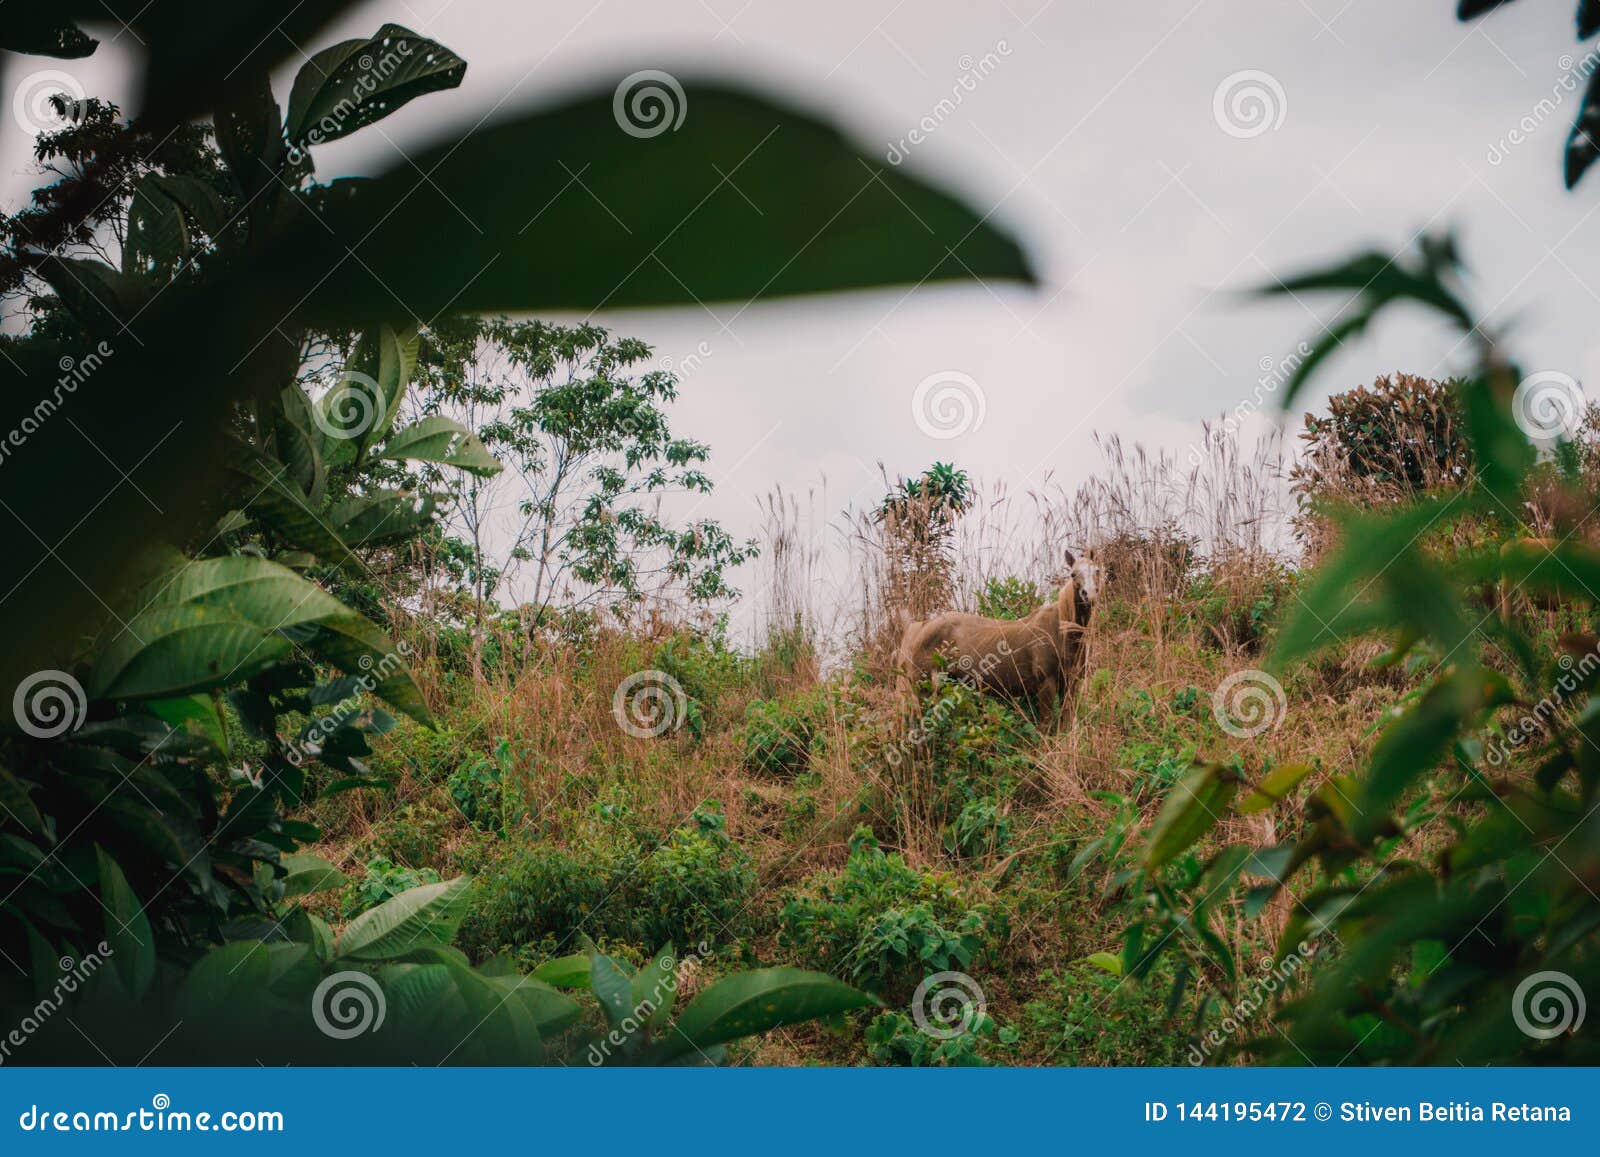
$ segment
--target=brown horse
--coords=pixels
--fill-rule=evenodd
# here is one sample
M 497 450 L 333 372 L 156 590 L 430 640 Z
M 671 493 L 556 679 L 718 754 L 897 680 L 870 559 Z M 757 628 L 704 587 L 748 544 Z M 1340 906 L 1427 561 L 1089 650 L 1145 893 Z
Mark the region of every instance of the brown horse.
M 1000 620 L 968 613 L 947 612 L 923 621 L 907 622 L 897 654 L 900 692 L 915 710 L 914 685 L 940 672 L 963 680 L 980 690 L 1009 698 L 1032 700 L 1042 717 L 1048 711 L 1056 725 L 1086 666 L 1085 632 L 1101 588 L 1102 572 L 1093 547 L 1077 559 L 1069 549 L 1064 556 L 1070 573 L 1057 598 L 1020 620 Z

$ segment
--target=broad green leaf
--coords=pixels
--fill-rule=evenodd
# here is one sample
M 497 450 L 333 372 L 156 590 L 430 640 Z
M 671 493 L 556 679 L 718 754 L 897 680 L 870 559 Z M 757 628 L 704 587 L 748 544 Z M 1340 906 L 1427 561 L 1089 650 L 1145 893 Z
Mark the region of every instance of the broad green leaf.
M 452 466 L 483 476 L 490 476 L 500 472 L 501 465 L 470 430 L 454 420 L 441 415 L 433 415 L 394 432 L 374 456 L 384 459 L 430 461 Z
M 292 649 L 287 639 L 224 608 L 192 604 L 154 605 L 134 617 L 101 650 L 94 663 L 88 686 L 90 697 L 114 699 L 169 698 L 217 688 L 247 680 L 286 658 Z
M 471 894 L 471 880 L 467 877 L 458 877 L 452 880 L 411 889 L 360 915 L 339 934 L 335 947 L 337 958 L 364 961 L 379 961 L 393 959 L 423 944 L 448 944 L 453 938 Z
M 105 909 L 105 939 L 111 950 L 111 962 L 125 990 L 136 1001 L 142 999 L 153 981 L 156 967 L 155 939 L 149 922 L 138 899 L 129 886 L 120 867 L 106 852 L 97 846 L 100 900 Z
M 629 978 L 620 971 L 617 965 L 610 957 L 598 953 L 593 956 L 591 967 L 591 987 L 611 1029 L 618 1030 L 633 1014 L 632 988 Z
M 191 695 L 178 698 L 150 700 L 144 704 L 144 708 L 174 728 L 183 728 L 192 723 L 197 731 L 226 757 L 230 752 L 226 725 L 218 702 L 212 695 Z
M 431 726 L 431 715 L 406 663 L 402 649 L 374 625 L 308 579 L 284 567 L 250 554 L 179 563 L 174 571 L 152 580 L 140 595 L 151 617 L 171 613 L 181 619 L 198 611 L 229 616 L 274 632 L 311 627 L 304 645 L 418 721 Z M 281 647 L 271 655 L 275 662 L 289 652 L 287 641 L 273 633 Z
M 5 23 L 0 28 L 0 48 L 12 52 L 71 59 L 92 55 L 99 42 L 71 22 L 56 15 L 37 10 L 25 9 L 8 15 Z
M 532 977 L 559 989 L 584 989 L 590 987 L 591 958 L 586 954 L 574 954 L 545 961 L 531 972 Z
M 1086 962 L 1104 971 L 1116 976 L 1123 976 L 1123 962 L 1120 955 L 1103 951 L 1091 954 L 1085 958 Z
M 308 318 L 361 322 L 393 313 L 397 299 L 415 316 L 429 317 L 446 307 L 460 312 L 642 306 L 762 298 L 899 283 L 996 278 L 1033 280 L 1019 247 L 977 212 L 846 140 L 832 127 L 798 110 L 713 84 L 662 82 L 659 89 L 684 116 L 669 129 L 642 137 L 627 114 L 636 93 L 619 91 L 620 75 L 576 102 L 516 117 L 426 150 L 348 195 L 332 197 L 326 212 L 269 256 L 278 266 L 265 279 L 283 283 Z M 363 262 L 343 260 L 359 241 Z M 582 190 L 602 190 L 603 205 Z
M 397 24 L 384 24 L 374 37 L 349 40 L 314 54 L 297 72 L 289 102 L 285 129 L 290 145 L 313 145 L 336 140 L 391 113 L 417 96 L 460 85 L 467 63 L 445 47 Z
M 488 976 L 480 971 L 479 976 L 487 980 L 502 993 L 523 1006 L 541 1036 L 552 1036 L 572 1026 L 583 1016 L 583 1007 L 576 1001 L 556 991 L 553 987 L 531 978 L 519 976 Z
M 334 505 L 329 512 L 329 521 L 342 540 L 354 548 L 370 547 L 397 540 L 410 539 L 433 523 L 438 508 L 434 494 L 392 490 L 377 490 Z
M 695 998 L 657 1044 L 644 1055 L 651 1063 L 666 1063 L 692 1056 L 722 1044 L 779 1027 L 878 1004 L 878 999 L 826 975 L 790 968 L 769 968 L 740 973 L 719 981 Z
M 288 464 L 273 463 L 246 450 L 230 458 L 228 465 L 240 503 L 249 514 L 274 530 L 292 545 L 316 554 L 324 563 L 359 572 L 361 564 L 348 546 L 311 504 L 308 496 L 290 476 Z
M 194 223 L 213 239 L 221 238 L 229 223 L 229 218 L 223 199 L 210 184 L 194 176 L 176 174 L 147 176 L 144 183 L 149 183 L 179 205 Z
M 144 180 L 136 187 L 129 206 L 125 237 L 122 248 L 122 272 L 158 285 L 167 282 L 183 268 L 190 255 L 188 230 L 179 204 L 170 197 L 160 185 L 150 180 Z
M 672 945 L 668 945 L 632 978 L 631 1003 L 636 1012 L 647 1013 L 646 1025 L 652 1029 L 658 1029 L 666 1025 L 670 1018 L 676 995 L 676 982 L 677 963 Z
M 109 335 L 118 333 L 138 311 L 145 297 L 145 291 L 134 274 L 121 272 L 100 261 L 84 258 L 67 258 L 51 255 L 41 261 L 35 270 L 50 286 L 70 312 L 86 325 L 91 333 Z
M 1195 767 L 1170 790 L 1161 811 L 1149 831 L 1145 860 L 1148 867 L 1157 868 L 1167 863 L 1191 846 L 1224 817 L 1241 781 L 1240 773 L 1221 764 L 1207 764 Z
M 323 452 L 324 438 L 310 399 L 297 383 L 284 388 L 280 393 L 281 402 L 275 423 L 279 454 L 288 476 L 306 497 L 308 506 L 314 510 L 322 505 L 326 482 L 326 465 Z
M 300 896 L 344 887 L 347 882 L 345 875 L 335 866 L 321 857 L 307 853 L 284 855 L 280 862 L 287 872 L 283 882 L 285 900 Z
M 1268 809 L 1287 798 L 1302 781 L 1315 770 L 1312 764 L 1305 763 L 1289 763 L 1279 765 L 1266 775 L 1237 806 L 1238 813 L 1246 815 L 1254 814 Z

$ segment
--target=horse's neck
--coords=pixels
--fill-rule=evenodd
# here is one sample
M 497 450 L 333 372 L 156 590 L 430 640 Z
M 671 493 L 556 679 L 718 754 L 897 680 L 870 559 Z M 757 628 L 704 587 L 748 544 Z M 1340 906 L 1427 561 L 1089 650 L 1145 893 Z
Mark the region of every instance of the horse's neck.
M 1061 589 L 1056 606 L 1056 616 L 1063 624 L 1077 622 L 1077 588 L 1075 580 L 1069 578 Z

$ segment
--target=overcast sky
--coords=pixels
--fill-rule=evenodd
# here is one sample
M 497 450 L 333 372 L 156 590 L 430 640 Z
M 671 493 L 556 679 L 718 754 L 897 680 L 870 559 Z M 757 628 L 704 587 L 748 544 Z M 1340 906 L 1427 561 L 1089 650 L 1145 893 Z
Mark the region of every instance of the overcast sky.
M 751 530 L 757 498 L 776 484 L 804 490 L 826 475 L 833 503 L 878 493 L 876 461 L 900 473 L 951 459 L 984 477 L 1028 485 L 1048 471 L 1071 482 L 1094 467 L 1093 430 L 1170 448 L 1188 444 L 1201 423 L 1251 395 L 1264 363 L 1289 354 L 1333 303 L 1244 304 L 1225 293 L 1368 244 L 1394 249 L 1426 225 L 1459 227 L 1480 303 L 1494 322 L 1519 318 L 1515 346 L 1525 365 L 1600 380 L 1600 343 L 1596 336 L 1600 177 L 1569 195 L 1560 186 L 1560 156 L 1578 96 L 1560 86 L 1585 50 L 1571 39 L 1571 1 L 1523 0 L 1484 22 L 1457 24 L 1452 0 L 1154 0 L 1120 4 L 1034 0 L 602 0 L 598 3 L 387 0 L 360 7 L 326 36 L 326 43 L 395 21 L 440 40 L 471 62 L 461 89 L 419 100 L 371 130 L 316 150 L 321 175 L 378 170 L 450 126 L 556 95 L 576 82 L 648 69 L 727 73 L 825 111 L 880 157 L 927 117 L 934 125 L 905 164 L 952 186 L 1023 238 L 1045 280 L 1039 291 L 977 286 L 886 291 L 753 307 L 603 314 L 602 321 L 652 342 L 675 366 L 694 358 L 674 416 L 682 431 L 712 443 L 720 494 L 701 511 Z M 1323 388 L 1347 388 L 1392 370 L 1442 376 L 1462 354 L 1439 327 L 1416 317 L 1396 317 L 1331 363 Z M 912 417 L 917 385 L 934 375 L 967 375 L 983 399 L 982 425 L 954 439 L 931 438 Z M 124 36 L 87 62 L 62 62 L 93 92 L 126 99 Z M 1248 71 L 1234 83 L 1267 94 L 1264 125 L 1217 101 L 1219 84 Z M 15 131 L 4 139 L 8 194 L 14 198 L 25 162 Z M 1536 121 L 1522 144 L 1505 143 L 1526 116 Z

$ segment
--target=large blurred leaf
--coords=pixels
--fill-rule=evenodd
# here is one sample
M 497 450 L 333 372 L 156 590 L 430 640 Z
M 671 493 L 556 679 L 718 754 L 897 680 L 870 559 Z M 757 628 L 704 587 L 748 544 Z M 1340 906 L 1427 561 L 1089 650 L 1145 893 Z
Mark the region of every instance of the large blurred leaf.
M 302 311 L 318 319 L 362 320 L 393 314 L 398 306 L 416 318 L 450 310 L 626 307 L 766 297 L 894 283 L 989 277 L 1032 280 L 1017 244 L 953 198 L 855 148 L 833 128 L 805 114 L 721 86 L 683 85 L 686 112 L 679 127 L 642 139 L 624 130 L 627 113 L 614 111 L 614 86 L 575 103 L 513 119 L 428 151 L 342 197 L 280 252 L 279 276 L 310 296 Z M 344 260 L 353 247 L 362 260 Z
M 1193 844 L 1223 818 L 1243 778 L 1232 768 L 1219 764 L 1208 764 L 1194 768 L 1170 790 L 1162 809 L 1149 831 L 1145 858 L 1148 866 L 1154 868 L 1164 865 Z
M 5 23 L 0 24 L 0 48 L 18 53 L 43 55 L 61 58 L 81 58 L 92 54 L 99 42 L 69 21 L 61 19 L 59 14 L 47 13 L 39 9 L 22 6 L 15 11 L 7 11 Z

